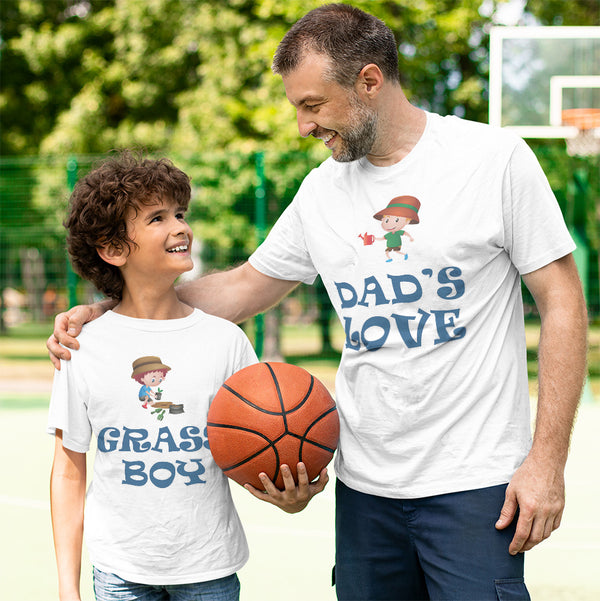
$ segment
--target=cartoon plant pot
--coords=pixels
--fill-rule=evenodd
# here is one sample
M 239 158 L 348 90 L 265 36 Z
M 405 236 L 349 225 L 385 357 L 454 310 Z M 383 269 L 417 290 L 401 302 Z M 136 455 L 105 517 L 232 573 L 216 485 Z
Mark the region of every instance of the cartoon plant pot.
M 157 391 L 155 394 L 155 398 L 156 400 L 160 400 L 162 396 L 162 391 Z

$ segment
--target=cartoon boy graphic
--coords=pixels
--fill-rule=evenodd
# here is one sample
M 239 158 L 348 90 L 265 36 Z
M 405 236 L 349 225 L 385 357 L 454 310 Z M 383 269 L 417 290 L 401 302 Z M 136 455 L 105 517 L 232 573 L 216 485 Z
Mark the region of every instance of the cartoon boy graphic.
M 139 399 L 143 404 L 143 408 L 147 408 L 149 403 L 153 407 L 156 400 L 160 400 L 160 389 L 156 392 L 152 389 L 158 387 L 163 381 L 167 373 L 171 368 L 163 364 L 158 356 L 146 356 L 137 359 L 132 363 L 133 371 L 131 378 L 141 384 L 141 387 L 138 394 Z
M 408 259 L 408 253 L 402 251 L 402 236 L 407 236 L 412 242 L 414 240 L 413 236 L 403 229 L 409 224 L 415 224 L 419 223 L 418 213 L 420 206 L 420 201 L 416 198 L 412 196 L 400 196 L 391 200 L 386 208 L 376 213 L 373 217 L 382 222 L 382 227 L 386 233 L 383 237 L 374 237 L 375 240 L 386 240 L 386 262 L 390 262 L 393 260 L 390 255 L 393 252 L 403 255 L 405 260 Z

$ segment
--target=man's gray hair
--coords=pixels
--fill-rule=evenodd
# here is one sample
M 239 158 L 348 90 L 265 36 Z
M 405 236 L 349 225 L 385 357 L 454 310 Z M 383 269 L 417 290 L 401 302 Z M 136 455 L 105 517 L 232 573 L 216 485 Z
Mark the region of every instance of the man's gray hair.
M 386 79 L 399 83 L 398 58 L 397 44 L 392 31 L 379 19 L 354 7 L 344 4 L 327 4 L 312 10 L 293 25 L 279 44 L 273 60 L 272 69 L 276 74 L 287 75 L 297 68 L 307 53 L 314 52 L 325 55 L 330 59 L 331 67 L 327 77 L 345 87 L 353 86 L 359 73 L 366 64 L 374 63 L 379 67 Z

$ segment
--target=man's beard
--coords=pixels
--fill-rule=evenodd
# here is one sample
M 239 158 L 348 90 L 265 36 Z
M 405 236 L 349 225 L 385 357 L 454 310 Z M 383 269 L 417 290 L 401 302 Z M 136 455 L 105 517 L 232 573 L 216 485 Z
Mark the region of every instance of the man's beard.
M 357 160 L 367 155 L 371 150 L 374 144 L 377 133 L 377 113 L 368 107 L 357 98 L 356 95 L 352 95 L 350 104 L 352 108 L 351 121 L 345 130 L 337 132 L 342 142 L 341 147 L 337 155 L 335 153 L 331 156 L 338 162 L 349 162 Z

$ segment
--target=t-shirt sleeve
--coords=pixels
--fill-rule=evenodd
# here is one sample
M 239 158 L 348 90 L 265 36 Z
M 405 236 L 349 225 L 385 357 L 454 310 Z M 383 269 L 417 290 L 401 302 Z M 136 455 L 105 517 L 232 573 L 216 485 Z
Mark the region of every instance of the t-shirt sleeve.
M 503 183 L 505 247 L 513 263 L 522 275 L 536 270 L 572 252 L 576 247 L 569 233 L 559 206 L 542 169 L 533 152 L 524 141 L 519 141 L 515 147 L 508 164 Z
M 72 361 L 61 361 L 61 369 L 55 371 L 51 396 L 48 418 L 47 432 L 55 436 L 57 428 L 63 431 L 63 446 L 76 452 L 84 453 L 89 450 L 92 433 L 92 428 L 87 413 L 87 398 L 80 381 L 78 383 Z
M 234 368 L 234 372 L 259 362 L 254 349 L 245 334 L 241 332 L 238 352 L 236 358 L 236 364 Z
M 306 193 L 306 186 L 303 186 L 294 200 L 285 210 L 275 224 L 266 239 L 250 257 L 249 262 L 256 269 L 264 274 L 277 279 L 303 282 L 307 284 L 312 284 L 318 275 L 311 259 L 306 243 L 304 232 L 304 222 L 300 214 L 299 205 L 301 194 Z

